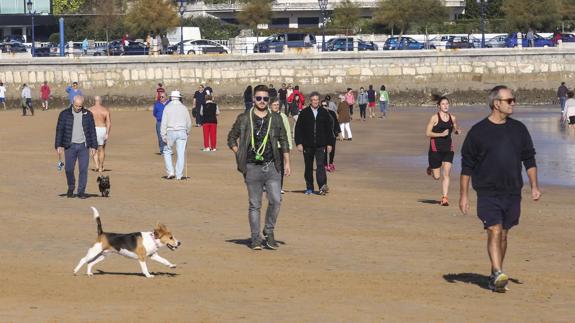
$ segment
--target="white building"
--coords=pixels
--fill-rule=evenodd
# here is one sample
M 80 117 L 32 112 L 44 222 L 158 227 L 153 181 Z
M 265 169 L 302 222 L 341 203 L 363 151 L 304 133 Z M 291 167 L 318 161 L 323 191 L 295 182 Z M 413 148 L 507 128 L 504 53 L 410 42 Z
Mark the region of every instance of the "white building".
M 274 28 L 282 28 L 315 27 L 319 26 L 320 22 L 320 8 L 317 0 L 275 0 L 272 5 L 273 17 L 271 24 L 267 27 Z M 229 0 L 227 3 L 211 4 L 207 4 L 203 1 L 198 1 L 190 5 L 186 8 L 187 12 L 194 16 L 213 16 L 231 23 L 237 23 L 236 18 L 237 12 L 241 10 L 242 5 L 239 1 Z M 364 18 L 371 18 L 378 6 L 379 0 L 358 0 L 356 2 L 361 9 L 361 16 Z M 465 6 L 465 0 L 441 0 L 450 11 L 450 17 L 452 20 L 464 12 Z M 337 5 L 344 0 L 329 0 L 327 7 L 328 14 L 332 12 Z

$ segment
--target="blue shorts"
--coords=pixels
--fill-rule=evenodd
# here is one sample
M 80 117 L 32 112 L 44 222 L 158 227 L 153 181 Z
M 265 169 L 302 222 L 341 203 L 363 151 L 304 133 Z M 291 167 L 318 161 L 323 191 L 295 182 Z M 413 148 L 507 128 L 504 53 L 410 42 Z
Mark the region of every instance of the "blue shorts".
M 519 223 L 521 207 L 521 195 L 496 195 L 494 196 L 478 196 L 477 203 L 477 215 L 484 225 L 485 229 L 494 225 L 501 224 L 504 230 L 508 230 Z
M 1 103 L 5 102 L 5 98 L 1 97 L 0 98 L 0 103 Z

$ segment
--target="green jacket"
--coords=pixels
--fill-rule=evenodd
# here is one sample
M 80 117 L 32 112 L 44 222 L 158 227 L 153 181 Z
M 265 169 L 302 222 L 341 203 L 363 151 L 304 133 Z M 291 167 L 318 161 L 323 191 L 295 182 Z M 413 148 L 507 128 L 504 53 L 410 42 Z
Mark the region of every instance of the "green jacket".
M 240 114 L 237 118 L 229 133 L 227 139 L 228 146 L 230 149 L 235 146 L 239 147 L 235 157 L 236 157 L 237 168 L 242 174 L 246 174 L 247 168 L 247 152 L 251 145 L 251 135 L 250 122 L 251 110 Z M 272 148 L 274 160 L 274 164 L 278 172 L 281 172 L 281 165 L 283 157 L 283 153 L 289 153 L 289 148 L 288 139 L 281 115 L 269 112 L 271 117 L 270 142 Z

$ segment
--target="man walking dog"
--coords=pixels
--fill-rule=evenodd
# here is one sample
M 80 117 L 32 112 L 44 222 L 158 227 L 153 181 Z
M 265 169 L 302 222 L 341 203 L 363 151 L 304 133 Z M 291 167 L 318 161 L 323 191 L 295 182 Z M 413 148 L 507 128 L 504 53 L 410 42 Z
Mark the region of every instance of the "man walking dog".
M 68 199 L 74 197 L 74 191 L 76 182 L 74 173 L 76 161 L 78 161 L 79 167 L 79 181 L 77 193 L 78 198 L 86 199 L 85 191 L 87 183 L 89 160 L 90 156 L 94 156 L 98 145 L 94 119 L 92 113 L 83 107 L 84 99 L 82 96 L 76 96 L 69 108 L 62 111 L 59 115 L 56 128 L 55 145 L 58 155 L 65 154 L 65 169 L 68 187 L 67 195 Z

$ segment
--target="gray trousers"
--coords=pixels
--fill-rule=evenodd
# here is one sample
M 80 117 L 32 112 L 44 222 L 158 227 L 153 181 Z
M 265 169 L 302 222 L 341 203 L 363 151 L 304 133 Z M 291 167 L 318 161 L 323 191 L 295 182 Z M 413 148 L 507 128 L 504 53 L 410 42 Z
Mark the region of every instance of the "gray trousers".
M 251 239 L 257 239 L 260 235 L 260 212 L 262 204 L 263 188 L 265 187 L 268 199 L 268 207 L 266 211 L 265 225 L 264 230 L 267 234 L 274 231 L 275 226 L 280 209 L 281 201 L 281 175 L 276 169 L 273 162 L 265 164 L 259 165 L 247 163 L 247 171 L 245 175 L 245 182 L 248 190 L 249 200 L 249 220 L 251 232 Z

